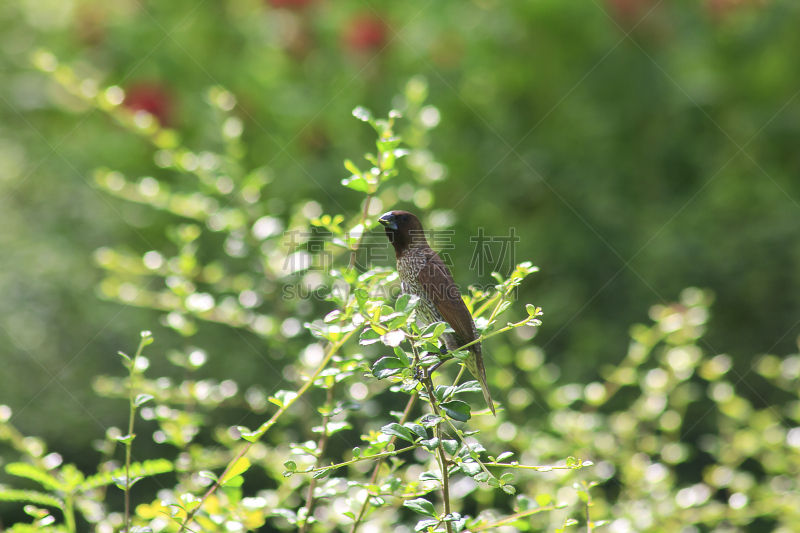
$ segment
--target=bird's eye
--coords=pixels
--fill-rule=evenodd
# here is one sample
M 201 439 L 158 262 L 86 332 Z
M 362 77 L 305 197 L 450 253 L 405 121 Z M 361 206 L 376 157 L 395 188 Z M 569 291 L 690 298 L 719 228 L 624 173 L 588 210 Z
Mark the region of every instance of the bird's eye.
M 410 219 L 409 218 L 408 215 L 404 215 L 402 218 L 403 221 L 406 222 Z

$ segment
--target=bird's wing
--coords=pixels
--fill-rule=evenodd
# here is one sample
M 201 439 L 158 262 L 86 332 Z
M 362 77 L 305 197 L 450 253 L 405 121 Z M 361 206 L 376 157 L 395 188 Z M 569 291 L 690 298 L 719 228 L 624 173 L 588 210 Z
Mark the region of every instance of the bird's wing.
M 436 252 L 431 251 L 425 264 L 418 274 L 418 280 L 428 297 L 445 320 L 453 329 L 456 336 L 465 344 L 476 339 L 476 332 L 471 315 L 447 267 Z

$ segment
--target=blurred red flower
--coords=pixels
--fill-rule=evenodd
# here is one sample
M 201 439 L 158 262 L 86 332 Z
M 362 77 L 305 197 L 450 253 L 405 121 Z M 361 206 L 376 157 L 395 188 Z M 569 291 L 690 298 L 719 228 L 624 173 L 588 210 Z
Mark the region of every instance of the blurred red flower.
M 354 50 L 365 50 L 381 48 L 385 45 L 387 34 L 387 25 L 377 16 L 366 14 L 354 18 L 348 23 L 344 33 L 344 39 L 347 46 Z
M 132 111 L 144 110 L 156 117 L 162 126 L 170 126 L 172 117 L 172 101 L 167 91 L 160 84 L 154 83 L 139 83 L 130 87 L 125 90 L 125 97 L 123 105 Z

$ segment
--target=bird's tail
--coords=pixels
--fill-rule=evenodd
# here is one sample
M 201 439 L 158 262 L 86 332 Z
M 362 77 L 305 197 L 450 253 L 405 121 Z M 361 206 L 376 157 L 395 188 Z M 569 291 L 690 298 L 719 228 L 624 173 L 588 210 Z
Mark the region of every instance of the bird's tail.
M 470 349 L 469 356 L 464 359 L 464 363 L 467 368 L 478 381 L 482 391 L 485 400 L 494 416 L 496 416 L 495 407 L 490 393 L 487 384 L 485 369 L 482 358 L 482 354 L 478 351 Z

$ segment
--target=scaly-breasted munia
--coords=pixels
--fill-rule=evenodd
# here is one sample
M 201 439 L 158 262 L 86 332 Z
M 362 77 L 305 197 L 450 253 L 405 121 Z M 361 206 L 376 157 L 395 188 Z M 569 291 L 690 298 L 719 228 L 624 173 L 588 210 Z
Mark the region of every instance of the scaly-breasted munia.
M 397 266 L 403 292 L 418 296 L 420 300 L 417 309 L 417 315 L 425 325 L 439 321 L 448 323 L 455 332 L 445 333 L 442 337 L 448 351 L 455 351 L 462 346 L 478 339 L 477 329 L 470 313 L 447 267 L 436 252 L 431 249 L 425 237 L 421 222 L 414 214 L 403 211 L 391 211 L 382 215 L 378 221 L 384 226 L 388 238 L 396 252 Z M 464 360 L 465 366 L 477 379 L 489 408 L 495 415 L 495 408 L 487 384 L 481 349 L 481 344 L 477 342 L 467 347 L 469 354 Z

